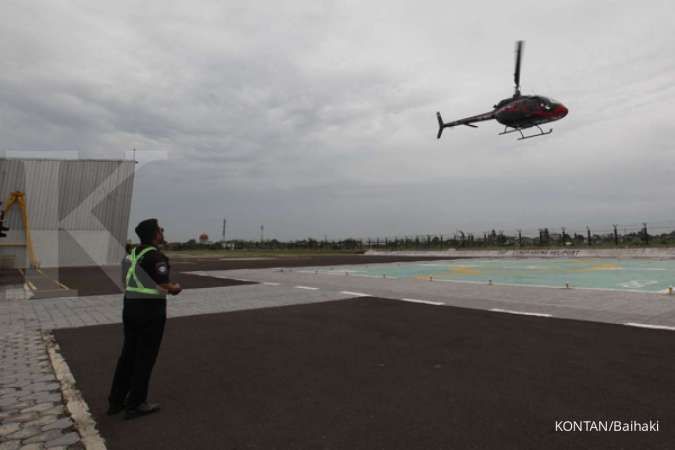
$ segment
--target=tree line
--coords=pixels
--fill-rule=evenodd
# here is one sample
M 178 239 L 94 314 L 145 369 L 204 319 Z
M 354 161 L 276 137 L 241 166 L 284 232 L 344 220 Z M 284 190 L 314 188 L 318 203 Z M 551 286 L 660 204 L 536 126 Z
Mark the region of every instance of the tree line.
M 608 231 L 594 233 L 589 226 L 584 231 L 569 231 L 565 226 L 558 229 L 540 228 L 534 233 L 525 233 L 521 230 L 509 233 L 495 229 L 479 234 L 460 231 L 450 234 L 430 234 L 407 236 L 352 238 L 337 240 L 307 238 L 293 241 L 280 241 L 276 239 L 262 240 L 234 240 L 204 244 L 192 239 L 186 242 L 169 244 L 169 248 L 173 250 L 218 249 L 249 250 L 340 250 L 357 251 L 371 249 L 402 250 L 441 250 L 450 248 L 465 249 L 514 248 L 568 248 L 597 247 L 601 248 L 622 247 L 675 246 L 675 230 L 661 233 L 649 232 L 646 223 L 639 228 L 628 231 L 615 225 Z

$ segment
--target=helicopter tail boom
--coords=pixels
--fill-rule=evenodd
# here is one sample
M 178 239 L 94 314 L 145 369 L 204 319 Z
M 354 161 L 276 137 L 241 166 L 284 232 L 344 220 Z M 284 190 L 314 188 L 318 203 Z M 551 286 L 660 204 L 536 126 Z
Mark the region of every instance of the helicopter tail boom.
M 474 125 L 473 122 L 483 121 L 487 120 L 491 120 L 495 118 L 495 114 L 493 110 L 492 112 L 491 112 L 469 117 L 452 122 L 444 123 L 443 122 L 440 112 L 437 112 L 437 118 L 439 129 L 437 135 L 437 139 L 440 139 L 443 129 L 447 127 L 452 127 L 462 125 L 477 128 L 477 125 Z

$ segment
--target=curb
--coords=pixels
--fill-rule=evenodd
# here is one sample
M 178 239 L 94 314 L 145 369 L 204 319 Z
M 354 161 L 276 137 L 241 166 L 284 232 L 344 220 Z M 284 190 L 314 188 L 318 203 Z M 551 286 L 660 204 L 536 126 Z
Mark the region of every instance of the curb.
M 81 441 L 87 450 L 107 450 L 105 442 L 97 430 L 95 421 L 91 414 L 89 409 L 80 392 L 76 387 L 76 382 L 65 360 L 60 353 L 60 348 L 51 331 L 42 332 L 43 340 L 46 345 L 52 367 L 60 383 L 63 396 L 65 400 L 67 409 L 70 414 L 76 428 L 81 437 Z

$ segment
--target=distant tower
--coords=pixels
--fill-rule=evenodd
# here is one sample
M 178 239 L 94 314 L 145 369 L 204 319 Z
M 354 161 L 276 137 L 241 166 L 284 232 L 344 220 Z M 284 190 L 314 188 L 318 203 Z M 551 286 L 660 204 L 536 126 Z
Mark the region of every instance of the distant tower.
M 223 219 L 222 234 L 222 241 L 225 242 L 226 240 L 226 219 Z
M 263 242 L 264 240 L 264 225 L 261 225 L 260 228 L 260 241 Z

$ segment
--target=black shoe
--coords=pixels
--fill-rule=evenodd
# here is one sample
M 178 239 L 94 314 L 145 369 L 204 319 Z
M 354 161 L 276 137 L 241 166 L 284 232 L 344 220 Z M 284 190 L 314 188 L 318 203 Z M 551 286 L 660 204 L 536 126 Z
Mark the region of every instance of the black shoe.
M 149 403 L 145 402 L 133 408 L 126 408 L 125 419 L 132 419 L 153 413 L 159 411 L 160 405 L 156 403 Z
M 125 409 L 123 403 L 109 403 L 109 406 L 106 414 L 109 415 L 115 415 L 119 413 Z

